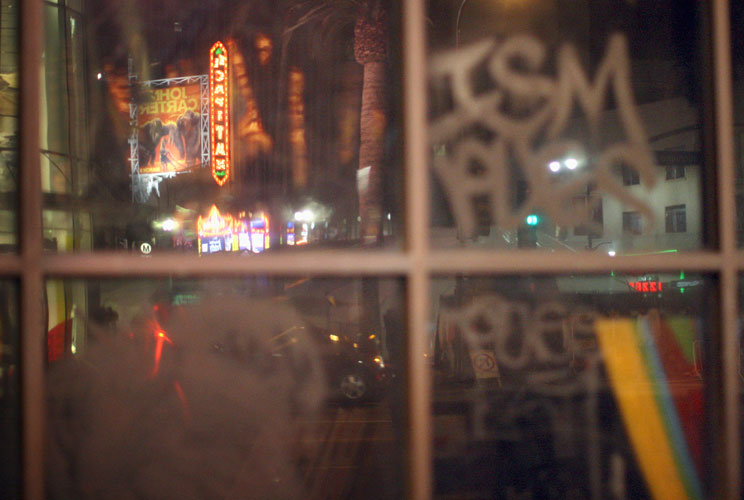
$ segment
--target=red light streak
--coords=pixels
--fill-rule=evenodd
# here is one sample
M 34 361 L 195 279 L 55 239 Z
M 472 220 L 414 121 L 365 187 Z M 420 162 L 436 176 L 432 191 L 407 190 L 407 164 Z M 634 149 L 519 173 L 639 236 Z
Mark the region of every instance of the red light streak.
M 187 423 L 191 423 L 191 418 L 190 411 L 187 398 L 185 396 L 184 392 L 180 383 L 177 380 L 173 382 L 174 388 L 181 403 L 182 410 L 184 419 Z
M 154 361 L 153 371 L 151 373 L 151 377 L 157 376 L 159 369 L 160 363 L 162 355 L 163 344 L 166 342 L 172 345 L 174 344 L 171 339 L 167 337 L 166 333 L 162 329 L 155 332 L 156 341 Z

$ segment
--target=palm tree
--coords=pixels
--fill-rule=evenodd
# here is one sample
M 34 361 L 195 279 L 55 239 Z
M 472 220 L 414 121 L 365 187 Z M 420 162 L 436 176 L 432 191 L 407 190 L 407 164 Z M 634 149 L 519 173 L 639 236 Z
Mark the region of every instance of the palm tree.
M 359 129 L 360 141 L 357 177 L 361 241 L 363 245 L 376 245 L 381 242 L 382 208 L 382 169 L 384 158 L 384 140 L 388 118 L 388 111 L 386 87 L 388 55 L 388 3 L 384 0 L 315 0 L 301 4 L 305 12 L 294 25 L 286 30 L 283 44 L 285 49 L 294 30 L 309 23 L 318 23 L 335 30 L 354 22 L 354 53 L 356 61 L 363 66 L 362 98 Z M 380 339 L 381 327 L 381 316 L 378 280 L 371 278 L 363 278 L 361 283 L 362 313 L 360 328 L 362 333 L 375 335 Z
M 386 88 L 387 42 L 387 14 L 380 1 L 364 3 L 366 7 L 356 19 L 354 33 L 354 52 L 356 61 L 364 66 L 360 128 L 359 175 L 362 184 L 366 183 L 366 190 L 358 184 L 361 223 L 359 227 L 364 244 L 372 244 L 380 241 L 382 216 L 381 189 L 381 170 L 384 152 L 383 146 L 388 114 Z

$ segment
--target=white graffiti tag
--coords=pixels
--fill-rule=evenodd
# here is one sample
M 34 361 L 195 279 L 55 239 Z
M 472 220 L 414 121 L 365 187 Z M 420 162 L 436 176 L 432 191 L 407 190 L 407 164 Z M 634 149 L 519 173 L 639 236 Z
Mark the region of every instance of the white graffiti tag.
M 505 370 L 521 372 L 527 381 L 533 384 L 539 384 L 544 391 L 549 388 L 541 384 L 551 384 L 553 389 L 557 389 L 556 382 L 562 389 L 586 382 L 566 369 L 578 362 L 584 364 L 595 360 L 598 353 L 585 347 L 594 336 L 593 325 L 594 313 L 583 311 L 569 313 L 565 305 L 555 302 L 546 302 L 533 307 L 525 303 L 508 300 L 493 294 L 478 297 L 464 307 L 447 311 L 461 333 L 470 352 L 492 352 L 497 365 Z
M 554 77 L 545 72 L 546 52 L 544 45 L 532 36 L 520 35 L 502 41 L 483 41 L 465 48 L 436 55 L 432 61 L 431 78 L 436 88 L 448 87 L 450 105 L 445 113 L 435 116 L 430 123 L 430 141 L 445 153 L 434 157 L 434 168 L 448 198 L 462 235 L 473 236 L 476 229 L 475 198 L 489 198 L 488 209 L 493 223 L 504 229 L 518 227 L 528 214 L 538 211 L 547 214 L 557 226 L 590 223 L 591 206 L 573 206 L 574 199 L 593 190 L 610 196 L 642 213 L 653 227 L 655 217 L 649 206 L 624 188 L 618 170 L 625 167 L 637 172 L 644 186 L 651 188 L 655 183 L 653 159 L 632 93 L 627 41 L 622 34 L 610 36 L 606 52 L 591 82 L 581 64 L 575 47 L 566 43 L 557 51 Z M 551 161 L 578 154 L 585 158 L 587 166 L 566 176 L 554 175 L 547 168 Z M 613 115 L 622 134 L 608 135 L 604 129 L 605 105 L 611 96 L 614 104 Z M 516 208 L 511 195 L 518 177 L 526 183 L 524 200 Z M 577 119 L 576 109 L 582 112 L 586 130 L 579 141 L 574 136 Z M 483 71 L 488 81 L 483 83 Z

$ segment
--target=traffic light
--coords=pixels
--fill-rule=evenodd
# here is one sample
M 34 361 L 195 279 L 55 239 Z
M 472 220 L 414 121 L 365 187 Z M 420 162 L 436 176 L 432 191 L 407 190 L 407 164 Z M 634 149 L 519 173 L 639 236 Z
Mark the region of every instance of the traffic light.
M 520 226 L 517 230 L 517 238 L 518 248 L 537 248 L 537 227 L 540 221 L 539 215 L 531 214 L 525 218 L 525 225 Z

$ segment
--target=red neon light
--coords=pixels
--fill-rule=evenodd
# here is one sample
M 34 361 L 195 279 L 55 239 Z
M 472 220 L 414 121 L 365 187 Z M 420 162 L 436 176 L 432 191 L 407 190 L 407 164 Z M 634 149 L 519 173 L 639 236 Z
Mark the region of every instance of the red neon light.
M 162 355 L 163 343 L 166 342 L 173 345 L 172 340 L 168 338 L 164 331 L 160 330 L 156 332 L 156 341 L 154 361 L 153 369 L 150 375 L 153 377 L 157 375 L 159 371 L 159 368 Z
M 662 288 L 663 284 L 659 281 L 645 281 L 641 282 L 629 282 L 628 284 L 631 289 L 638 292 L 649 293 L 662 292 Z
M 227 50 L 224 44 L 218 40 L 210 49 L 210 135 L 212 176 L 219 186 L 223 186 L 229 177 L 230 173 L 229 122 L 229 89 L 228 56 Z

